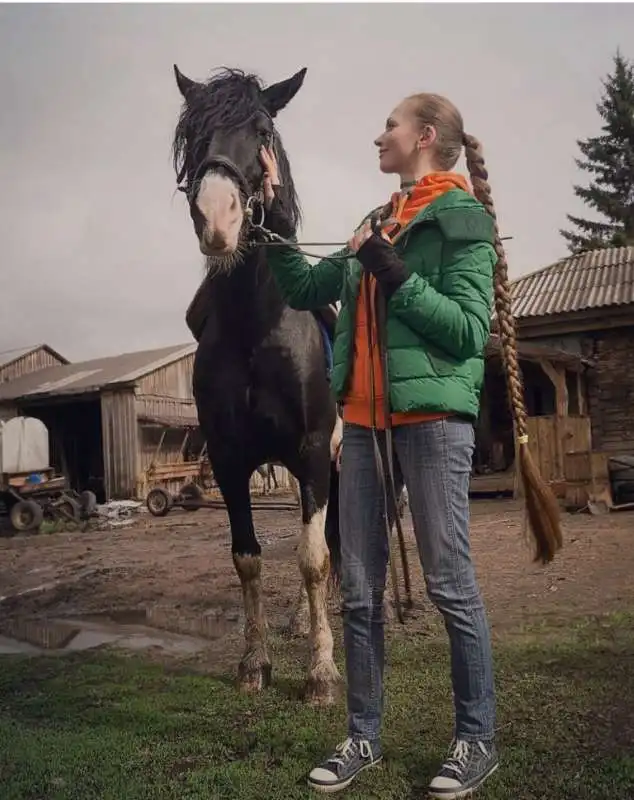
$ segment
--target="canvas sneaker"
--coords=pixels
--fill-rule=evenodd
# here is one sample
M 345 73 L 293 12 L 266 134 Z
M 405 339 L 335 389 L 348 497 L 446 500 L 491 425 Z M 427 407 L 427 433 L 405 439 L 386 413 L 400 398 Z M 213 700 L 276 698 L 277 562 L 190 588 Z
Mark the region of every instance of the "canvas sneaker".
M 346 788 L 364 769 L 376 765 L 383 759 L 376 745 L 374 753 L 370 741 L 347 738 L 344 742 L 337 746 L 333 755 L 320 765 L 313 769 L 308 778 L 308 783 L 311 788 L 323 792 L 336 792 Z
M 438 773 L 431 783 L 428 790 L 429 797 L 444 800 L 456 800 L 470 796 L 472 792 L 482 785 L 487 778 L 495 772 L 499 765 L 497 752 L 493 742 L 454 740 L 449 750 L 448 756 Z

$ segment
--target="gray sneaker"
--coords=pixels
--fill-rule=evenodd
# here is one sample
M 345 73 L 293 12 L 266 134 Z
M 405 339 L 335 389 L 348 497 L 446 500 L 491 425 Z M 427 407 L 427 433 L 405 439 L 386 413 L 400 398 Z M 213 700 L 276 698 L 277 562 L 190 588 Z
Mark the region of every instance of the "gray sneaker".
M 481 786 L 489 776 L 493 774 L 499 765 L 497 752 L 493 742 L 474 742 L 462 740 L 454 740 L 449 750 L 448 757 L 428 788 L 429 797 L 444 800 L 456 800 L 470 796 L 472 792 Z
M 323 792 L 336 792 L 346 788 L 364 769 L 376 765 L 383 759 L 377 745 L 374 753 L 370 741 L 347 738 L 343 743 L 337 746 L 333 755 L 320 765 L 312 770 L 308 778 L 308 783 L 311 788 Z

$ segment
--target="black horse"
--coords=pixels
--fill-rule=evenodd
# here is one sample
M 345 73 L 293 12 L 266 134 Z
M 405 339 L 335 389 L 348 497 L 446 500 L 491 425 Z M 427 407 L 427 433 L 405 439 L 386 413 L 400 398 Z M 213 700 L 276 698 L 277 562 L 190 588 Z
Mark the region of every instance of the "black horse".
M 177 84 L 184 100 L 173 143 L 174 165 L 180 187 L 186 194 L 201 251 L 206 257 L 206 275 L 187 312 L 187 323 L 198 343 L 194 364 L 193 387 L 200 425 L 207 442 L 210 461 L 229 514 L 234 564 L 241 582 L 244 600 L 246 649 L 239 666 L 239 684 L 247 690 L 259 690 L 269 682 L 271 670 L 261 587 L 261 549 L 254 529 L 249 490 L 249 477 L 261 463 L 282 462 L 300 483 L 303 528 L 297 556 L 304 583 L 303 600 L 309 613 L 310 664 L 306 686 L 308 699 L 317 703 L 333 702 L 341 679 L 333 659 L 333 639 L 327 615 L 327 583 L 332 571 L 337 571 L 339 561 L 338 474 L 332 461 L 341 437 L 341 423 L 328 381 L 326 355 L 319 322 L 312 313 L 293 310 L 285 302 L 267 265 L 267 249 L 254 240 L 253 216 L 263 218 L 262 195 L 263 169 L 258 155 L 263 144 L 275 148 L 286 205 L 296 226 L 301 216 L 287 157 L 273 120 L 301 88 L 306 70 L 265 89 L 258 78 L 238 70 L 223 70 L 203 84 L 190 80 L 174 66 Z

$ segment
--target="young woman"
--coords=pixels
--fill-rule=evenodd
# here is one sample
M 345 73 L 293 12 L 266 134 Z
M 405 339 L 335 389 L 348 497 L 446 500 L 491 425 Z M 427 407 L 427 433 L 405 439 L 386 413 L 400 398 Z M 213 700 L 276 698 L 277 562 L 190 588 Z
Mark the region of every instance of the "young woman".
M 333 388 L 343 406 L 344 424 L 340 479 L 343 619 L 347 677 L 348 736 L 325 762 L 311 771 L 308 785 L 328 793 L 347 787 L 361 771 L 382 760 L 380 736 L 383 704 L 384 633 L 382 613 L 388 551 L 383 494 L 373 446 L 373 423 L 384 448 L 385 413 L 376 324 L 377 301 L 385 305 L 390 407 L 394 450 L 407 487 L 417 543 L 429 597 L 443 616 L 451 648 L 451 676 L 455 706 L 454 738 L 445 761 L 429 786 L 431 798 L 463 798 L 485 781 L 499 765 L 495 744 L 495 694 L 489 628 L 470 553 L 468 492 L 479 396 L 484 374 L 484 350 L 489 336 L 495 264 L 504 260 L 478 141 L 464 133 L 461 114 L 448 100 L 432 93 L 408 97 L 390 114 L 384 131 L 376 140 L 381 172 L 399 175 L 401 186 L 381 212 L 380 232 L 366 220 L 348 242 L 348 259 L 323 260 L 313 267 L 292 247 L 271 248 L 269 264 L 289 305 L 303 310 L 341 301 L 334 348 Z M 279 182 L 274 154 L 262 150 L 268 227 L 286 237 L 293 235 L 274 186 Z M 475 191 L 482 203 L 471 194 L 465 178 L 452 171 L 464 147 Z

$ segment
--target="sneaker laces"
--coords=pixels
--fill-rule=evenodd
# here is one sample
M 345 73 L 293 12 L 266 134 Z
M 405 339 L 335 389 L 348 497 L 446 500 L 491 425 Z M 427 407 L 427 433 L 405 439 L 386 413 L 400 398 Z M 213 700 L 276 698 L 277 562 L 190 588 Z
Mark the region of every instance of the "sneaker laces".
M 328 763 L 337 764 L 343 767 L 355 754 L 356 745 L 358 746 L 359 752 L 362 758 L 371 758 L 372 753 L 368 740 L 355 740 L 349 737 L 335 748 L 336 755 L 329 759 Z
M 466 768 L 468 764 L 471 751 L 471 743 L 464 740 L 456 740 L 451 746 L 449 752 L 449 757 L 443 765 L 443 769 L 449 770 L 453 772 L 460 778 L 463 772 Z M 477 745 L 484 756 L 488 756 L 488 751 L 482 742 L 476 742 Z

